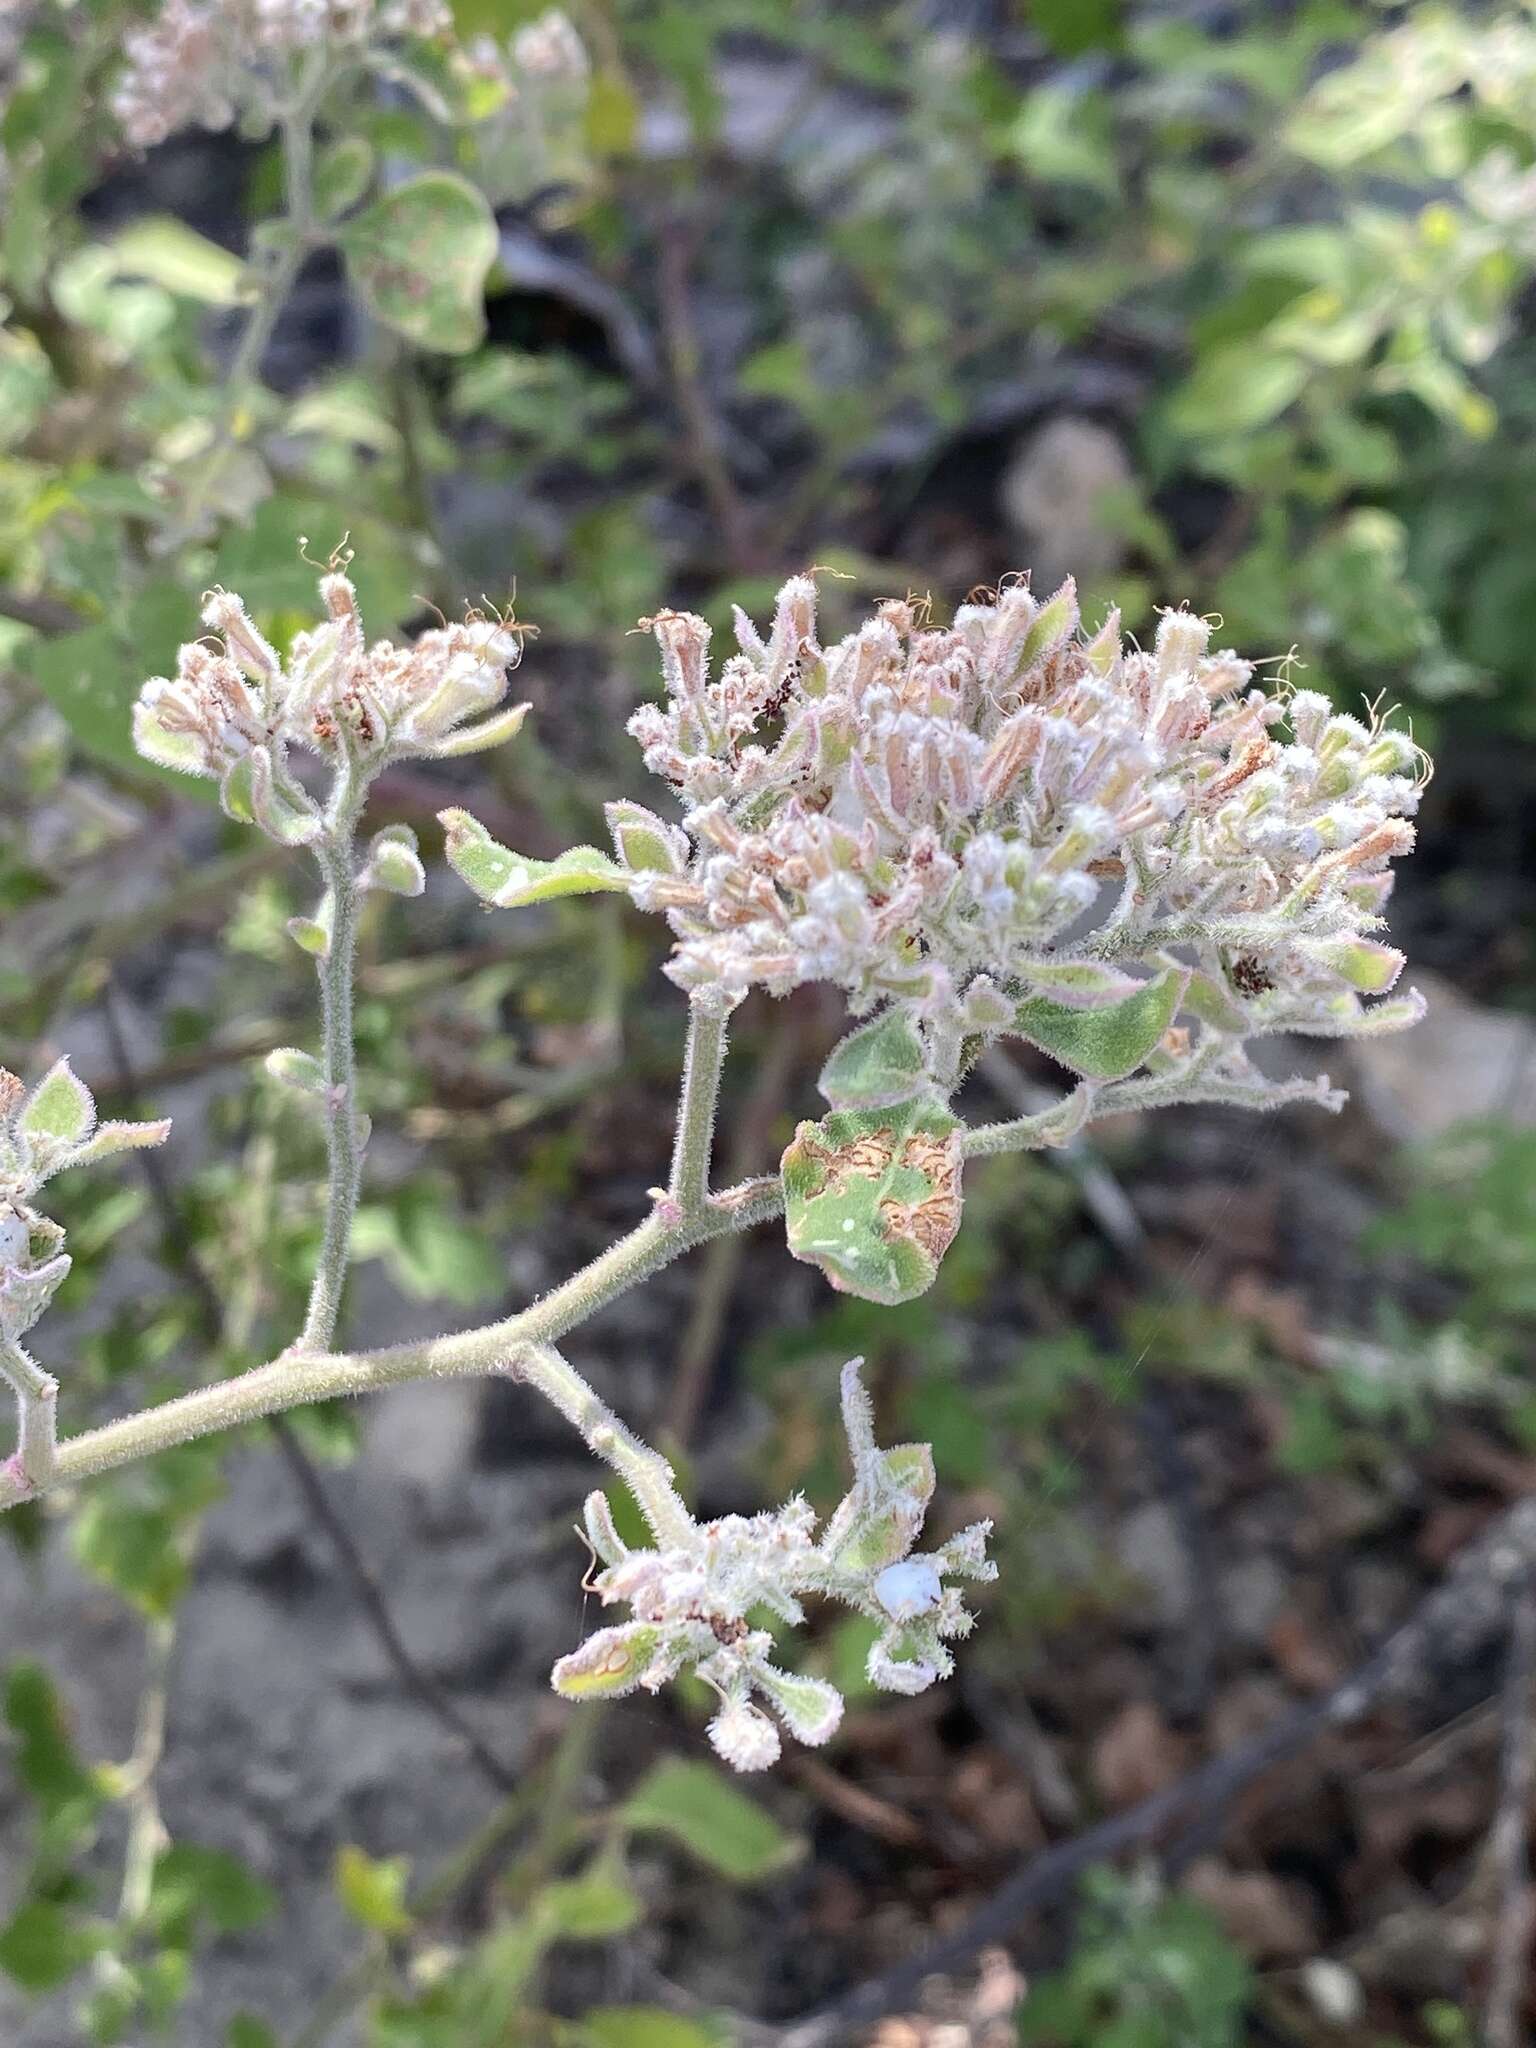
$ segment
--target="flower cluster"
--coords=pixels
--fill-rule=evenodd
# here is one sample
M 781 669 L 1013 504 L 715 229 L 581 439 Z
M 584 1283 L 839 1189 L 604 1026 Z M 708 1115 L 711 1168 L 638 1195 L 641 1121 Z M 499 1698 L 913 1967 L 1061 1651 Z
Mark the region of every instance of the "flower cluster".
M 70 1268 L 60 1227 L 35 1209 L 32 1202 L 41 1186 L 59 1172 L 122 1152 L 161 1144 L 169 1131 L 169 1123 L 99 1122 L 93 1097 L 61 1059 L 29 1094 L 15 1075 L 0 1067 L 0 1341 L 13 1345 L 38 1319 Z
M 994 1026 L 1022 999 L 1097 1002 L 1090 963 L 1157 971 L 1163 947 L 1185 947 L 1215 989 L 1205 1025 L 1236 1040 L 1262 1029 L 1358 1030 L 1412 1021 L 1414 1002 L 1364 1012 L 1358 998 L 1389 987 L 1401 958 L 1363 936 L 1379 924 L 1393 857 L 1409 848 L 1424 759 L 1407 735 L 1336 714 L 1322 696 L 1254 688 L 1251 664 L 1212 646 L 1209 622 L 1181 611 L 1164 613 L 1150 651 L 1123 644 L 1116 615 L 1086 636 L 1070 581 L 1043 604 L 1021 583 L 960 609 L 951 628 L 931 630 L 912 601 L 887 601 L 860 629 L 827 648 L 817 638 L 817 586 L 803 575 L 784 585 L 766 638 L 738 611 L 735 652 L 715 671 L 705 621 L 676 611 L 654 619 L 668 695 L 630 721 L 648 767 L 671 784 L 684 803 L 682 831 L 630 803 L 610 807 L 610 824 L 634 901 L 667 916 L 677 941 L 667 971 L 681 985 L 734 1004 L 755 984 L 781 995 L 807 980 L 838 983 L 856 1015 L 893 1002 L 915 1016 L 951 1066 L 962 1033 Z M 1075 998 L 1062 975 L 1068 953 L 1086 963 Z
M 296 53 L 324 44 L 355 45 L 403 36 L 433 37 L 451 28 L 452 15 L 444 0 L 163 0 L 155 19 L 124 35 L 125 67 L 112 97 L 112 109 L 128 141 L 137 148 L 151 147 L 187 126 L 219 131 L 267 105 L 261 85 Z
M 325 622 L 295 636 L 285 663 L 255 626 L 241 598 L 220 590 L 207 597 L 201 617 L 215 639 L 182 646 L 175 678 L 154 677 L 144 685 L 134 709 L 134 741 L 141 755 L 165 767 L 218 779 L 226 812 L 290 844 L 310 843 L 322 832 L 321 813 L 288 768 L 288 748 L 301 745 L 334 765 L 349 761 L 368 774 L 393 757 L 462 755 L 499 742 L 515 733 L 528 706 L 518 705 L 467 727 L 465 721 L 495 708 L 507 693 L 507 673 L 521 657 L 520 634 L 510 622 L 478 617 L 425 632 L 409 646 L 366 642 L 353 584 L 335 568 L 320 580 Z
M 870 1681 L 905 1695 L 919 1693 L 954 1669 L 946 1639 L 967 1635 L 973 1620 L 946 1575 L 985 1581 L 997 1576 L 984 1551 L 990 1523 L 976 1523 L 933 1552 L 914 1552 L 936 1480 L 929 1446 L 875 1447 L 871 1408 L 854 1359 L 842 1371 L 842 1406 L 855 1476 L 852 1488 L 815 1541 L 816 1516 L 800 1497 L 775 1511 L 696 1524 L 669 1489 L 658 1501 L 653 1477 L 636 1488 L 658 1540 L 654 1549 L 626 1549 L 601 1491 L 589 1496 L 585 1517 L 587 1538 L 601 1567 L 590 1584 L 605 1604 L 627 1604 L 631 1619 L 599 1630 L 553 1668 L 554 1689 L 571 1698 L 610 1696 L 641 1688 L 653 1691 L 690 1669 L 713 1689 L 721 1703 L 707 1730 L 718 1755 L 739 1770 L 765 1769 L 780 1753 L 779 1723 L 807 1745 L 825 1742 L 841 1721 L 843 1698 L 825 1679 L 785 1671 L 773 1662 L 774 1638 L 757 1618 L 767 1613 L 793 1627 L 804 1621 L 803 1594 L 844 1601 L 881 1628 L 867 1660 Z M 628 1475 L 628 1460 L 595 1431 L 591 1441 Z

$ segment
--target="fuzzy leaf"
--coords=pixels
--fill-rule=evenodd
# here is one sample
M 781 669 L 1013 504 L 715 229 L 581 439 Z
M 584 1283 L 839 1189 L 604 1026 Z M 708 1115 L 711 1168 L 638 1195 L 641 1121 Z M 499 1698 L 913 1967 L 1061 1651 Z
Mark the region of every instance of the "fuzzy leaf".
M 370 843 L 366 862 L 358 886 L 410 898 L 420 896 L 425 890 L 425 871 L 420 857 L 414 832 L 407 825 L 393 825 L 380 830 Z
M 1377 994 L 1387 991 L 1394 985 L 1405 963 L 1405 956 L 1397 949 L 1377 941 L 1355 937 L 1318 944 L 1311 948 L 1314 957 L 1362 993 Z
M 126 1151 L 154 1148 L 164 1143 L 171 1129 L 171 1119 L 138 1122 L 111 1120 L 101 1124 L 87 1142 L 73 1154 L 69 1162 L 71 1167 L 87 1164 Z
M 1074 1009 L 1107 1007 L 1135 994 L 1143 984 L 1120 970 L 1098 961 L 1066 959 L 1031 959 L 1020 966 L 1021 977 L 1034 989 L 1064 1007 Z
M 423 348 L 459 355 L 475 347 L 485 335 L 484 286 L 498 248 L 498 230 L 486 199 L 462 177 L 444 170 L 429 170 L 397 186 L 340 228 L 337 237 L 351 276 L 365 301 L 380 320 Z
M 650 1668 L 660 1642 L 660 1631 L 654 1626 L 636 1623 L 600 1629 L 555 1664 L 551 1680 L 554 1690 L 567 1699 L 580 1700 L 618 1696 L 635 1689 Z
M 909 1443 L 872 1453 L 875 1469 L 862 1472 L 857 1483 L 830 1518 L 820 1547 L 839 1572 L 858 1577 L 872 1576 L 905 1557 L 922 1526 L 936 1483 L 932 1449 L 927 1443 Z
M 521 702 L 496 713 L 476 723 L 448 733 L 424 750 L 433 759 L 453 758 L 480 752 L 510 740 L 519 732 L 531 706 L 528 702 Z
M 688 863 L 689 845 L 686 835 L 637 802 L 623 800 L 605 804 L 605 815 L 620 862 L 627 871 L 680 875 Z
M 445 849 L 450 865 L 475 893 L 497 907 L 518 907 L 562 896 L 627 889 L 627 878 L 619 867 L 596 848 L 581 846 L 569 850 L 550 863 L 520 856 L 499 844 L 476 819 L 463 810 L 451 809 L 438 814 L 445 831 Z
M 1104 1007 L 1085 1010 L 1043 997 L 1030 998 L 1018 1006 L 1013 1029 L 1070 1069 L 1090 1080 L 1107 1081 L 1129 1074 L 1146 1061 L 1176 1015 L 1188 977 L 1186 969 L 1173 967 L 1139 986 L 1134 993 Z
M 935 1101 L 915 1098 L 887 1109 L 835 1112 L 818 1123 L 802 1123 L 782 1160 L 788 1246 L 793 1256 L 819 1266 L 835 1288 L 889 1306 L 926 1292 L 958 1227 L 961 1209 L 961 1136 L 958 1122 Z
M 39 1319 L 72 1266 L 69 1254 L 60 1254 L 40 1265 L 32 1267 L 8 1267 L 0 1271 L 0 1333 L 10 1342 L 25 1335 Z
M 841 1721 L 844 1706 L 842 1695 L 827 1681 L 809 1675 L 786 1673 L 763 1663 L 754 1670 L 754 1680 L 772 1702 L 786 1726 L 798 1740 L 810 1746 L 818 1746 L 829 1739 Z
M 96 1121 L 96 1106 L 89 1090 L 73 1073 L 67 1059 L 60 1059 L 34 1090 L 22 1110 L 17 1127 L 25 1136 L 59 1140 L 71 1144 L 83 1141 L 91 1133 Z
M 327 1086 L 324 1068 L 314 1056 L 298 1048 L 280 1047 L 268 1053 L 263 1063 L 268 1076 L 283 1085 L 307 1095 L 324 1096 Z
M 846 1036 L 827 1059 L 818 1080 L 819 1090 L 835 1109 L 883 1109 L 913 1098 L 925 1079 L 924 1049 L 913 1021 L 905 1011 L 893 1008 Z

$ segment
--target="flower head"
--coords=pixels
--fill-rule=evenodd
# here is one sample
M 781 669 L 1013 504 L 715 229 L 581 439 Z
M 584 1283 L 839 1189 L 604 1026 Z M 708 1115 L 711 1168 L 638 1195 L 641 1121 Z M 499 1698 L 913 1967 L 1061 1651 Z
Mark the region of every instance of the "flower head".
M 608 1696 L 641 1688 L 654 1691 L 689 1668 L 714 1690 L 720 1703 L 707 1731 L 717 1752 L 738 1770 L 763 1769 L 779 1756 L 781 1726 L 802 1743 L 822 1744 L 838 1727 L 844 1704 L 835 1688 L 822 1679 L 780 1668 L 766 1615 L 794 1628 L 805 1620 L 803 1595 L 840 1600 L 878 1622 L 881 1632 L 868 1660 L 871 1682 L 899 1692 L 919 1692 L 953 1668 L 943 1638 L 968 1633 L 972 1621 L 946 1577 L 992 1578 L 996 1569 L 984 1558 L 988 1524 L 976 1524 L 933 1553 L 914 1552 L 935 1483 L 931 1451 L 921 1444 L 878 1450 L 857 1359 L 844 1368 L 841 1399 L 854 1467 L 854 1485 L 816 1539 L 816 1516 L 798 1496 L 778 1510 L 699 1523 L 671 1515 L 654 1548 L 631 1550 L 619 1540 L 604 1494 L 595 1492 L 586 1503 L 586 1534 L 600 1567 L 590 1584 L 605 1605 L 627 1605 L 630 1619 L 599 1630 L 554 1667 L 553 1685 L 569 1698 Z
M 841 986 L 855 1015 L 888 1003 L 908 1010 L 926 1034 L 932 1077 L 948 1092 L 963 1035 L 977 1029 L 978 1002 L 1107 1003 L 1112 981 L 1062 978 L 1071 953 L 1154 977 L 1181 946 L 1220 993 L 1203 1026 L 1237 1044 L 1252 1032 L 1287 1028 L 1340 1032 L 1412 1021 L 1414 1003 L 1363 1011 L 1360 998 L 1389 988 L 1399 957 L 1369 939 L 1390 887 L 1390 861 L 1408 849 L 1425 760 L 1408 735 L 1338 714 L 1317 692 L 1265 692 L 1237 654 L 1212 648 L 1210 623 L 1185 611 L 1164 612 L 1150 651 L 1123 643 L 1115 613 L 1096 634 L 1083 633 L 1071 582 L 1042 604 L 1022 582 L 960 609 L 951 628 L 932 629 L 912 601 L 889 601 L 853 633 L 828 647 L 817 636 L 817 588 L 803 575 L 784 585 L 766 638 L 738 611 L 735 652 L 716 666 L 704 620 L 672 611 L 653 619 L 667 697 L 629 722 L 648 766 L 678 793 L 685 837 L 633 804 L 612 807 L 615 843 L 636 904 L 667 916 L 675 941 L 667 972 L 683 986 L 737 1001 L 755 984 L 777 995 L 816 979 Z M 1121 972 L 1114 999 L 1135 985 Z
M 298 52 L 327 44 L 346 46 L 402 36 L 434 37 L 451 27 L 452 16 L 444 0 L 163 0 L 153 19 L 123 35 L 125 66 L 110 103 L 129 143 L 147 149 L 190 125 L 221 131 L 248 114 L 270 123 L 274 104 L 273 86 L 285 61 Z
M 294 844 L 319 836 L 319 811 L 289 771 L 288 750 L 297 745 L 334 764 L 349 759 L 370 773 L 392 758 L 467 754 L 515 733 L 527 706 L 522 704 L 473 726 L 465 722 L 494 709 L 506 695 L 508 671 L 521 659 L 521 637 L 512 621 L 471 615 L 465 621 L 427 631 L 409 645 L 366 641 L 353 583 L 335 566 L 319 581 L 325 619 L 295 636 L 285 662 L 256 628 L 241 597 L 221 589 L 206 597 L 202 616 L 211 638 L 181 647 L 176 676 L 152 678 L 141 690 L 134 712 L 134 737 L 139 753 L 165 767 L 218 779 L 226 811 Z

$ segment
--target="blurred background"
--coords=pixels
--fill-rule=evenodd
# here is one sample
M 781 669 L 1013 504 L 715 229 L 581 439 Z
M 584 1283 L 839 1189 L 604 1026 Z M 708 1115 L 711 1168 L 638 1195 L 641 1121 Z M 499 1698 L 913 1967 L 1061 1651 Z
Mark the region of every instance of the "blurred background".
M 1226 643 L 1336 697 L 1395 705 L 1439 763 L 1391 914 L 1431 1013 L 1411 1035 L 1327 1052 L 1353 1098 L 1342 1118 L 1189 1110 L 1095 1127 L 1091 1148 L 986 1162 L 968 1175 L 966 1226 L 930 1295 L 896 1310 L 834 1299 L 771 1229 L 697 1252 L 580 1332 L 573 1354 L 630 1421 L 669 1447 L 705 1513 L 840 1493 L 836 1368 L 863 1352 L 885 1435 L 934 1442 L 938 1534 L 991 1514 L 1003 1569 L 953 1681 L 909 1702 L 865 1690 L 863 1623 L 824 1621 L 809 1658 L 851 1694 L 837 1740 L 744 1788 L 718 1774 L 688 1697 L 577 1711 L 550 1696 L 548 1668 L 588 1627 L 573 1518 L 592 1476 L 578 1440 L 514 1387 L 420 1386 L 169 1455 L 5 1519 L 0 1618 L 8 1760 L 0 1777 L 0 2015 L 19 2046 L 164 2039 L 231 2048 L 688 2048 L 768 2038 L 968 1925 L 1032 1857 L 1284 1729 L 1271 1769 L 1190 1795 L 1173 1825 L 960 1936 L 936 1977 L 878 1988 L 852 2037 L 896 2048 L 1512 2045 L 1530 2038 L 1520 1764 L 1529 1751 L 1529 1594 L 1490 1599 L 1480 1551 L 1536 1491 L 1536 802 L 1536 12 L 1528 7 L 1173 0 L 584 0 L 562 30 L 519 0 L 456 3 L 456 27 L 486 80 L 530 24 L 547 38 L 502 99 L 424 55 L 377 69 L 323 136 L 339 211 L 413 167 L 452 166 L 495 211 L 498 257 L 451 332 L 399 315 L 356 247 L 305 261 L 250 362 L 241 264 L 280 256 L 281 165 L 259 123 L 129 148 L 110 110 L 124 34 L 153 9 L 9 3 L 0 23 L 0 1063 L 31 1075 L 66 1050 L 109 1113 L 174 1116 L 164 1170 L 60 1187 L 76 1267 L 37 1349 L 61 1373 L 66 1430 L 270 1356 L 296 1326 L 318 1231 L 316 1127 L 262 1077 L 261 1054 L 312 1034 L 311 969 L 284 933 L 309 877 L 131 753 L 127 707 L 224 583 L 280 638 L 311 618 L 315 567 L 347 535 L 374 634 L 510 597 L 535 629 L 516 686 L 535 708 L 515 747 L 383 778 L 369 820 L 422 828 L 427 896 L 369 908 L 357 1021 L 373 1135 L 347 1330 L 358 1345 L 485 1320 L 546 1288 L 639 1217 L 664 1167 L 685 1005 L 659 974 L 661 932 L 610 896 L 489 918 L 442 868 L 433 814 L 452 801 L 531 854 L 601 837 L 601 801 L 648 788 L 623 720 L 660 685 L 640 618 L 666 604 L 763 615 L 787 573 L 822 566 L 829 636 L 887 594 L 930 593 L 937 614 L 1016 569 L 1147 636 L 1161 603 L 1220 614 Z M 719 1149 L 724 1179 L 772 1167 L 842 1021 L 809 989 L 739 1014 Z M 1392 1695 L 1319 1730 L 1306 1723 L 1472 1547 L 1473 1562 Z M 1063 1077 L 1017 1046 L 968 1084 L 973 1119 L 1047 1101 Z

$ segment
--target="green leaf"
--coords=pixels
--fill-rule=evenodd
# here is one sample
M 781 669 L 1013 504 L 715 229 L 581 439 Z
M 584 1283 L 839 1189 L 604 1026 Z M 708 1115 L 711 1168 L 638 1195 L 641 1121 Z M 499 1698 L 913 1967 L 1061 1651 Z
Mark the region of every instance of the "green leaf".
M 23 1903 L 0 1933 L 0 1968 L 27 1992 L 42 1993 L 56 1989 L 83 1967 L 105 1944 L 109 1936 L 106 1928 L 81 1921 L 62 1904 L 34 1898 Z
M 18 1127 L 24 1135 L 77 1143 L 88 1136 L 96 1121 L 96 1106 L 89 1090 L 72 1072 L 67 1059 L 60 1059 L 32 1092 L 22 1111 Z
M 597 2007 L 585 2013 L 574 2031 L 574 2040 L 584 2048 L 724 2048 L 726 2034 L 656 2006 Z
M 144 676 L 130 663 L 112 625 L 100 623 L 58 637 L 38 640 L 22 656 L 32 679 L 88 752 L 117 765 L 142 768 L 131 738 L 131 709 Z
M 348 211 L 364 197 L 374 174 L 375 154 L 371 144 L 362 136 L 352 135 L 341 138 L 325 147 L 317 156 L 313 182 L 315 207 L 322 220 L 333 221 Z
M 1288 408 L 1315 374 L 1311 366 L 1297 354 L 1266 353 L 1261 343 L 1240 342 L 1213 349 L 1173 395 L 1168 405 L 1168 423 L 1174 433 L 1200 440 L 1215 435 L 1248 432 L 1276 418 Z
M 204 1917 L 218 1932 L 240 1932 L 256 1926 L 275 1912 L 279 1900 L 274 1889 L 230 1853 L 179 1841 L 166 1848 L 156 1860 L 152 1878 L 150 1908 L 156 1925 L 165 1933 L 191 1926 Z
M 5 1683 L 4 1719 L 15 1737 L 14 1762 L 15 1774 L 49 1818 L 74 1805 L 89 1812 L 105 1796 L 94 1774 L 79 1759 L 71 1739 L 64 1704 L 47 1670 L 32 1660 L 20 1660 L 11 1667 Z
M 225 2048 L 280 2048 L 277 2036 L 265 2022 L 251 2014 L 241 2013 L 232 2018 L 226 2031 Z
M 882 1108 L 913 1098 L 925 1080 L 925 1059 L 921 1039 L 908 1012 L 890 1008 L 872 1022 L 858 1028 L 842 1040 L 825 1063 L 818 1080 L 819 1090 L 835 1109 Z
M 1148 1058 L 1177 1014 L 1188 977 L 1187 969 L 1172 967 L 1145 983 L 1124 1000 L 1102 1007 L 1082 1010 L 1044 997 L 1027 999 L 1016 1011 L 1014 1029 L 1068 1068 L 1090 1080 L 1106 1081 L 1130 1074 Z
M 409 1858 L 402 1856 L 376 1860 L 355 1844 L 343 1844 L 337 1852 L 334 1868 L 334 1883 L 340 1901 L 354 1920 L 368 1929 L 390 1936 L 408 1933 L 413 1921 L 405 1902 L 410 1870 Z
M 660 1832 L 679 1842 L 700 1860 L 738 1882 L 753 1882 L 780 1870 L 797 1858 L 803 1846 L 760 1806 L 729 1783 L 719 1771 L 704 1763 L 672 1759 L 656 1764 L 620 1808 L 618 1818 L 632 1832 Z
M 172 217 L 158 217 L 135 222 L 109 244 L 120 276 L 146 279 L 175 295 L 213 306 L 232 307 L 251 297 L 245 266 L 239 258 Z
M 467 811 L 452 809 L 437 814 L 445 832 L 445 851 L 451 866 L 476 894 L 497 907 L 518 907 L 569 895 L 628 890 L 628 878 L 622 869 L 600 850 L 587 846 L 572 848 L 551 863 L 523 857 L 502 846 Z
M 461 176 L 434 169 L 402 183 L 344 225 L 337 235 L 350 274 L 371 311 L 386 324 L 423 348 L 457 354 L 473 349 L 485 336 L 484 285 L 498 248 L 498 228 L 485 198 Z
M 535 1918 L 550 1938 L 601 1940 L 626 1932 L 640 1919 L 640 1902 L 634 1891 L 610 1872 L 594 1870 L 572 1879 L 549 1884 L 540 1892 L 534 1905 Z
M 802 1123 L 781 1162 L 788 1246 L 793 1256 L 819 1266 L 836 1289 L 890 1306 L 926 1292 L 958 1228 L 961 1211 L 961 1131 L 956 1119 L 932 1099 L 915 1098 L 886 1110 L 835 1112 L 818 1123 Z
M 1124 39 L 1123 10 L 1122 0 L 1029 0 L 1029 22 L 1056 55 L 1073 58 L 1095 49 L 1111 50 L 1120 48 Z
M 138 1472 L 97 1486 L 81 1503 L 71 1523 L 71 1536 L 76 1557 L 83 1568 L 153 1618 L 166 1618 L 174 1609 L 188 1581 L 187 1544 L 198 1514 L 218 1496 L 219 1453 L 210 1445 L 194 1445 L 164 1453 L 151 1473 Z

